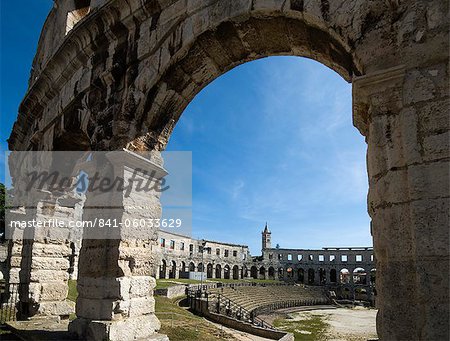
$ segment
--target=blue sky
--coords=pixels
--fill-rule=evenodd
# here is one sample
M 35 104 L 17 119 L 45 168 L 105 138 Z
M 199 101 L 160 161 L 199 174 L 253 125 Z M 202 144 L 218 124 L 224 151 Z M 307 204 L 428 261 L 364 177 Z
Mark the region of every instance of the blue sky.
M 260 233 L 267 220 L 272 233 L 273 243 L 288 248 L 305 247 L 372 245 L 366 207 L 367 181 L 365 161 L 366 146 L 364 139 L 351 124 L 351 86 L 332 70 L 312 60 L 295 57 L 270 57 L 241 65 L 220 77 L 200 92 L 185 111 L 176 127 L 167 150 L 191 150 L 193 157 L 193 236 L 249 244 L 254 255 L 260 251 Z
M 244 64 L 230 71 L 206 87 L 191 103 L 176 126 L 168 147 L 172 151 L 185 150 L 193 152 L 193 236 L 249 245 L 253 254 L 259 254 L 262 228 L 267 220 L 272 233 L 272 240 L 283 247 L 314 248 L 326 246 L 355 246 L 372 244 L 366 207 L 367 181 L 365 162 L 366 145 L 363 138 L 351 124 L 351 86 L 333 71 L 314 61 L 295 57 L 271 57 Z M 7 149 L 6 141 L 17 114 L 17 108 L 26 90 L 30 68 L 43 22 L 52 4 L 51 0 L 1 1 L 1 131 L 0 140 L 2 151 Z M 3 165 L 0 165 L 0 176 L 3 177 Z
M 0 145 L 2 157 L 0 159 L 0 182 L 4 180 L 4 151 L 8 149 L 6 141 L 10 134 L 12 126 L 16 118 L 19 105 L 27 89 L 28 80 L 32 61 L 34 56 L 41 29 L 48 13 L 53 5 L 53 0 L 22 0 L 8 1 L 0 1 L 0 62 L 1 66 L 0 91 L 0 119 L 1 123 L 0 136 Z

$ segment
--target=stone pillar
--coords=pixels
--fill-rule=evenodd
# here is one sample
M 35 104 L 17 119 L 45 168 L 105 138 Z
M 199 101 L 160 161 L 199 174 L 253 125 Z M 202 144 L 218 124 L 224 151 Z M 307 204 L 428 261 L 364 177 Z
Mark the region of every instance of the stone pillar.
M 73 191 L 73 166 L 80 154 L 74 153 L 42 152 L 12 152 L 8 159 L 8 163 L 12 178 L 14 191 L 12 210 L 7 213 L 7 221 L 12 224 L 7 230 L 7 238 L 11 239 L 9 284 L 19 286 L 18 318 L 23 319 L 52 316 L 57 319 L 66 318 L 75 311 L 73 302 L 67 301 L 69 269 L 69 261 L 72 251 L 69 243 L 79 237 L 77 228 L 69 224 L 77 220 L 76 207 L 82 201 L 81 197 Z M 23 229 L 14 224 L 18 221 L 27 222 L 27 226 Z
M 179 271 L 181 267 L 181 262 L 180 264 L 176 266 L 174 276 L 175 279 L 179 279 Z
M 67 300 L 68 289 L 70 246 L 70 230 L 65 228 L 26 229 L 22 231 L 14 231 L 10 253 L 10 266 L 9 281 L 10 285 L 18 287 L 19 293 L 18 314 L 19 319 L 46 317 L 53 317 L 57 319 L 68 319 L 70 314 L 75 312 L 75 304 Z M 62 206 L 60 201 L 68 198 L 62 198 L 56 199 L 48 198 L 39 200 L 35 209 L 25 209 L 24 214 L 10 213 L 25 221 L 35 220 L 41 222 L 47 222 L 52 219 L 67 220 L 74 218 L 74 207 L 68 207 Z
M 120 228 L 105 233 L 102 240 L 102 235 L 95 236 L 96 231 L 84 232 L 79 262 L 78 285 L 79 294 L 76 307 L 77 319 L 71 322 L 68 329 L 84 340 L 101 340 L 122 341 L 142 339 L 168 340 L 167 337 L 155 335 L 160 328 L 160 324 L 154 313 L 155 306 L 153 291 L 156 284 L 151 274 L 158 256 L 151 248 L 157 244 L 157 229 L 147 223 L 136 228 L 125 228 L 126 224 L 141 219 L 153 219 L 161 217 L 160 194 L 158 190 L 139 187 L 139 180 L 148 181 L 162 178 L 167 172 L 161 167 L 162 161 L 158 155 L 152 152 L 152 160 L 148 159 L 129 151 L 107 153 L 106 159 L 112 166 L 99 166 L 99 159 L 93 159 L 97 169 L 103 167 L 102 175 L 108 173 L 108 177 L 124 180 L 125 184 L 133 186 L 131 191 L 119 191 L 115 189 L 104 193 L 97 191 L 87 193 L 83 219 L 88 222 L 97 219 L 114 219 L 123 224 Z M 97 207 L 102 205 L 103 209 Z
M 443 340 L 449 338 L 449 264 L 448 260 L 449 232 L 449 156 L 448 67 L 446 63 L 411 69 L 401 66 L 357 78 L 353 81 L 354 115 L 354 124 L 366 138 L 368 145 L 367 159 L 369 178 L 368 210 L 371 217 L 377 273 L 376 281 L 378 314 L 377 327 L 379 340 Z

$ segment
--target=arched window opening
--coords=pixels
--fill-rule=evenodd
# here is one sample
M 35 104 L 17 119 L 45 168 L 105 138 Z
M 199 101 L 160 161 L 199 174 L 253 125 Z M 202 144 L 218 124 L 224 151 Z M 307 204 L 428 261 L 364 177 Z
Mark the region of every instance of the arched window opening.
M 222 277 L 222 271 L 221 266 L 222 265 L 218 264 L 216 266 L 215 273 L 216 271 L 215 276 L 218 280 L 219 279 Z
M 162 260 L 160 266 L 160 272 L 159 277 L 160 279 L 164 279 L 166 278 L 167 264 L 165 260 Z
M 353 281 L 355 284 L 359 284 L 363 285 L 367 284 L 367 274 L 364 268 L 358 267 L 353 272 Z
M 293 277 L 293 269 L 290 267 L 289 266 L 286 270 L 287 276 L 288 279 L 292 279 Z
M 370 284 L 373 285 L 375 284 L 376 280 L 376 269 L 374 268 L 375 269 L 371 269 L 370 272 Z
M 345 284 L 349 284 L 350 282 L 350 274 L 349 270 L 344 268 L 345 269 L 340 270 L 340 283 Z
M 234 267 L 233 265 L 233 279 L 235 280 L 239 279 L 239 268 L 236 264 Z
M 266 279 L 266 271 L 264 267 L 261 267 L 259 270 L 259 279 Z
M 337 281 L 337 273 L 336 269 L 331 269 L 330 272 L 330 282 L 332 283 L 336 283 Z
M 227 264 L 224 268 L 224 279 L 230 279 L 230 266 L 228 265 Z
M 188 274 L 186 274 L 186 264 L 183 260 L 181 263 L 181 266 L 179 270 L 179 278 L 189 278 Z
M 298 280 L 300 283 L 304 283 L 304 270 L 305 269 L 301 268 L 299 269 L 298 270 Z
M 176 277 L 176 273 L 177 269 L 176 262 L 174 261 L 171 262 L 171 267 L 169 271 L 169 278 L 171 279 L 175 279 Z
M 326 284 L 326 273 L 325 269 L 321 268 L 319 268 L 319 281 L 320 285 L 322 285 Z
M 314 269 L 310 268 L 308 271 L 308 284 L 310 285 L 314 285 L 315 281 L 315 273 Z
M 207 278 L 212 278 L 213 276 L 213 265 L 209 263 L 207 265 Z

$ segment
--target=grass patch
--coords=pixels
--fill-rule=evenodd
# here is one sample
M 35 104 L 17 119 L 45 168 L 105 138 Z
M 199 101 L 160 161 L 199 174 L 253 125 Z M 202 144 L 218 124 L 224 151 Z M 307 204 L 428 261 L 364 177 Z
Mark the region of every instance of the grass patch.
M 223 333 L 213 325 L 201 318 L 178 306 L 179 299 L 169 299 L 165 297 L 155 296 L 156 306 L 156 315 L 161 323 L 161 329 L 159 333 L 168 335 L 169 339 L 172 341 L 195 341 L 199 340 L 206 341 L 229 340 L 233 340 L 233 338 L 227 334 Z
M 329 325 L 324 320 L 324 315 L 313 315 L 306 318 L 302 320 L 297 321 L 293 321 L 288 319 L 278 319 L 274 321 L 273 325 L 277 328 L 281 330 L 293 333 L 296 341 L 319 341 L 326 340 L 326 332 Z
M 76 300 L 78 296 L 77 285 L 77 281 L 75 280 L 69 280 L 68 283 L 69 289 L 67 299 L 71 301 L 76 302 Z

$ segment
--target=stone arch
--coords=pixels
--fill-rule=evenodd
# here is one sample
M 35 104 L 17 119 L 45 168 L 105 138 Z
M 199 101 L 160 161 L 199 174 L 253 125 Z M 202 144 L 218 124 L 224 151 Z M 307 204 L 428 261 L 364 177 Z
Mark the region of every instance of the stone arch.
M 175 279 L 177 274 L 177 267 L 176 262 L 172 260 L 170 264 L 171 264 L 169 272 L 169 278 L 171 279 Z
M 223 269 L 224 269 L 224 279 L 230 279 L 231 277 L 231 273 L 230 275 L 231 270 L 229 265 L 227 264 L 226 264 Z
M 283 267 L 279 267 L 278 270 L 278 275 L 279 279 L 283 279 L 284 277 L 284 269 Z
M 375 285 L 376 279 L 376 268 L 374 268 L 370 270 L 370 283 L 371 285 Z
M 222 278 L 222 268 L 220 264 L 216 264 L 215 271 L 215 278 L 220 279 Z
M 260 267 L 259 272 L 259 279 L 261 279 L 265 280 L 266 278 L 266 271 L 265 267 L 261 266 L 263 267 Z
M 197 267 L 197 271 L 200 272 L 204 272 L 204 268 L 203 263 L 200 262 Z
M 238 265 L 234 265 L 232 269 L 232 277 L 234 280 L 238 280 L 239 278 L 239 269 Z
M 344 268 L 340 270 L 339 276 L 339 280 L 341 284 L 349 284 L 351 280 L 351 275 L 349 270 L 345 268 Z
M 435 326 L 448 326 L 448 294 L 443 301 L 440 286 L 429 290 L 431 284 L 425 281 L 400 284 L 396 278 L 440 276 L 438 282 L 446 282 L 448 275 L 448 202 L 441 201 L 448 196 L 448 177 L 439 167 L 447 169 L 447 148 L 442 148 L 441 135 L 448 127 L 433 127 L 429 122 L 448 122 L 448 48 L 448 43 L 447 4 L 441 1 L 425 1 L 419 6 L 413 1 L 332 1 L 272 1 L 255 0 L 251 1 L 187 2 L 190 7 L 175 11 L 172 3 L 142 2 L 131 0 L 127 4 L 123 1 L 95 1 L 95 15 L 76 25 L 70 35 L 57 34 L 56 42 L 47 49 L 42 47 L 49 37 L 66 29 L 46 24 L 47 32 L 42 35 L 30 88 L 21 106 L 19 118 L 9 141 L 11 150 L 29 150 L 28 142 L 35 134 L 48 136 L 59 123 L 56 119 L 72 104 L 84 110 L 81 99 L 92 91 L 92 101 L 87 101 L 87 109 L 98 114 L 93 123 L 103 129 L 87 133 L 96 150 L 113 150 L 128 146 L 132 150 L 163 149 L 182 110 L 198 91 L 216 77 L 241 62 L 269 55 L 292 54 L 313 58 L 331 67 L 347 79 L 364 74 L 363 78 L 355 78 L 354 121 L 369 143 L 368 156 L 370 182 L 369 209 L 373 224 L 376 260 L 381 263 L 377 284 L 380 289 L 378 327 L 380 339 L 448 339 L 449 330 Z M 81 307 L 77 308 L 78 324 L 87 327 L 90 321 L 104 318 L 88 315 L 94 309 Z M 113 284 L 122 272 L 109 270 L 92 278 L 106 278 Z M 80 254 L 80 263 L 89 268 L 89 246 L 85 244 Z M 419 319 L 433 310 L 444 312 L 431 322 L 424 323 Z M 383 178 L 398 179 L 398 199 Z M 391 304 L 398 296 L 399 284 L 404 296 L 405 306 Z M 435 233 L 423 233 L 424 222 L 435 222 Z M 423 245 L 443 245 L 427 249 L 426 262 L 420 257 Z M 423 200 L 424 206 L 420 208 L 402 199 L 406 196 L 414 201 Z M 419 148 L 417 140 L 430 140 L 430 148 Z M 409 167 L 420 167 L 420 177 L 410 175 Z M 40 151 L 48 147 L 46 137 L 37 142 Z M 110 255 L 105 250 L 111 245 L 98 245 L 100 255 Z M 87 59 L 97 61 L 90 72 L 85 67 Z M 420 26 L 425 34 L 414 34 L 413 28 Z M 401 318 L 402 309 L 408 312 L 409 320 Z M 416 302 L 416 297 L 428 297 L 422 303 Z M 110 263 L 117 263 L 119 252 L 110 254 L 117 259 Z M 88 299 L 82 290 L 79 299 Z M 114 106 L 107 102 L 114 97 Z M 57 70 L 64 70 L 64 78 Z
M 323 268 L 319 268 L 318 271 L 319 280 L 319 284 L 322 285 L 326 284 L 327 280 L 326 282 L 326 270 Z
M 212 278 L 213 276 L 213 265 L 210 263 L 208 263 L 207 266 L 207 278 Z
M 337 281 L 337 273 L 336 268 L 335 270 L 334 268 L 330 270 L 330 283 L 336 283 Z
M 289 265 L 286 269 L 286 276 L 289 280 L 293 280 L 292 279 L 294 275 L 294 269 L 290 266 Z
M 315 283 L 315 270 L 313 268 L 309 268 L 308 271 L 308 284 L 310 285 L 314 285 Z
M 297 275 L 298 275 L 297 279 L 300 283 L 304 283 L 305 281 L 305 277 L 304 270 L 303 268 L 299 268 L 297 271 Z
M 247 267 L 245 264 L 242 269 L 242 278 L 247 278 L 249 276 L 249 272 Z
M 192 262 L 190 262 L 189 265 L 189 272 L 195 272 L 196 268 L 195 264 Z
M 179 278 L 183 278 L 187 276 L 185 276 L 186 268 L 186 263 L 183 261 L 181 261 L 181 264 L 179 270 Z
M 165 259 L 162 259 L 160 265 L 159 277 L 160 279 L 164 279 L 166 278 L 167 270 L 167 263 Z
M 252 266 L 250 270 L 250 275 L 253 279 L 257 279 L 258 277 L 258 270 L 256 266 Z
M 155 113 L 147 130 L 161 132 L 157 142 L 162 144 L 158 147 L 163 149 L 177 121 L 192 98 L 214 79 L 240 64 L 268 56 L 283 55 L 291 55 L 312 58 L 334 70 L 349 82 L 354 75 L 362 75 L 362 68 L 355 59 L 346 41 L 331 33 L 324 21 L 323 27 L 319 28 L 316 21 L 313 26 L 305 22 L 305 18 L 299 18 L 296 12 L 292 17 L 288 16 L 241 17 L 237 15 L 232 22 L 217 22 L 214 29 L 205 31 L 196 36 L 192 43 L 179 59 L 175 65 L 169 65 L 163 73 L 159 82 L 145 94 L 147 104 L 157 97 L 161 97 L 163 102 L 157 103 L 153 102 L 147 113 Z M 245 32 L 253 32 L 251 41 L 243 37 Z M 263 29 L 266 25 L 271 27 L 270 31 Z M 166 108 L 171 108 L 169 117 Z M 142 118 L 143 122 L 151 121 L 146 118 Z M 171 96 L 162 96 L 169 93 Z
M 352 273 L 353 279 L 353 283 L 356 284 L 361 284 L 363 285 L 367 284 L 367 274 L 365 269 L 361 267 L 358 267 L 354 269 Z

